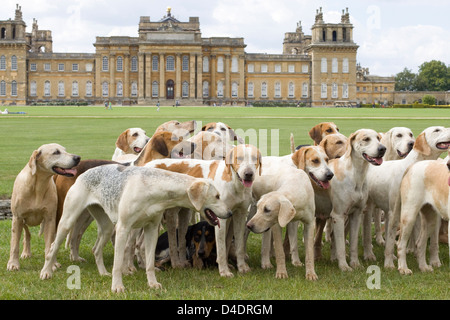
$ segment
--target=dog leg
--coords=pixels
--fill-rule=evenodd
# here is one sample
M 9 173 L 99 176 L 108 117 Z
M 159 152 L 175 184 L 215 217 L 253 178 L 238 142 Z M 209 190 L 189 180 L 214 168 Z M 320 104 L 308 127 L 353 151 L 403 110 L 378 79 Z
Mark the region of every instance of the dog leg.
M 295 221 L 288 223 L 286 230 L 288 236 L 289 242 L 289 252 L 291 256 L 291 261 L 294 266 L 299 267 L 303 266 L 303 264 L 300 260 L 298 252 L 298 241 L 297 232 L 298 234 L 299 221 Z
M 395 267 L 393 260 L 394 260 L 394 252 L 396 236 L 398 224 L 400 219 L 399 214 L 400 213 L 396 214 L 397 209 L 393 210 L 395 211 L 389 210 L 388 217 L 388 224 L 385 229 L 385 235 L 386 241 L 384 254 L 385 256 L 384 268 L 389 269 L 394 269 Z M 400 202 L 400 200 L 396 202 Z
M 315 222 L 314 218 L 310 223 L 304 223 L 304 229 L 303 233 L 304 237 L 305 253 L 306 277 L 306 279 L 314 281 L 318 279 L 318 277 L 315 271 L 314 245 L 314 236 Z
M 436 224 L 437 216 L 433 210 L 423 210 L 422 208 L 421 215 L 421 230 L 417 244 L 417 260 L 419 268 L 422 272 L 432 272 L 433 268 L 427 263 L 426 258 L 426 251 L 428 239 L 433 230 L 436 228 Z
M 345 218 L 343 214 L 338 214 L 333 209 L 331 215 L 333 226 L 334 244 L 334 248 L 339 267 L 343 271 L 352 271 L 352 268 L 347 264 L 345 250 Z
M 10 257 L 7 266 L 7 270 L 12 271 L 19 270 L 20 266 L 19 259 L 20 241 L 22 230 L 24 226 L 23 219 L 16 217 L 18 216 L 13 215 L 12 222 L 11 232 L 10 253 Z
M 402 209 L 403 213 L 401 219 L 401 226 L 399 239 L 398 244 L 398 269 L 400 273 L 405 275 L 412 274 L 412 271 L 408 268 L 406 258 L 407 245 L 411 235 L 418 213 L 415 208 L 406 207 Z
M 130 229 L 121 222 L 120 217 L 116 227 L 115 243 L 114 252 L 114 260 L 112 272 L 112 282 L 111 291 L 118 293 L 126 291 L 122 280 L 122 268 L 124 256 L 125 246 L 129 233 Z
M 233 218 L 234 238 L 235 239 L 236 253 L 238 271 L 242 273 L 246 273 L 250 271 L 250 267 L 248 265 L 245 260 L 245 250 L 244 237 L 246 221 L 246 216 L 247 210 L 240 209 L 242 210 L 237 211 Z
M 434 218 L 434 228 L 431 229 L 430 240 L 430 265 L 433 267 L 441 267 L 442 264 L 439 257 L 439 234 L 441 223 L 441 218 L 437 215 L 438 214 L 433 212 Z
M 261 265 L 262 269 L 268 269 L 273 268 L 273 266 L 270 261 L 271 242 L 272 236 L 272 232 L 273 231 L 269 230 L 262 234 L 261 256 Z
M 31 257 L 31 234 L 27 225 L 25 224 L 24 223 L 23 229 L 24 231 L 23 248 L 21 256 L 22 259 L 26 259 Z M 47 244 L 46 242 L 46 252 L 48 251 Z M 54 229 L 51 231 L 54 232 Z
M 179 257 L 178 243 L 177 236 L 178 213 L 180 208 L 176 207 L 176 208 L 167 209 L 164 214 L 166 222 L 166 226 L 168 234 L 170 259 L 172 268 L 181 268 L 181 263 Z
M 215 226 L 215 231 L 217 251 L 217 262 L 220 276 L 225 277 L 231 277 L 235 276 L 231 272 L 228 266 L 228 256 L 227 251 L 228 249 L 226 244 L 227 232 L 227 220 L 223 219 L 219 219 L 221 227 Z
M 70 257 L 71 261 L 76 261 L 85 262 L 86 260 L 79 256 L 79 248 L 81 241 L 81 239 L 85 231 L 94 219 L 90 214 L 88 210 L 85 210 L 79 218 L 70 234 L 68 239 L 70 250 Z
M 288 275 L 286 267 L 285 256 L 282 241 L 282 230 L 279 224 L 277 223 L 271 227 L 272 234 L 273 240 L 277 267 L 276 268 L 276 275 L 275 277 L 279 279 L 288 278 Z
M 373 252 L 372 237 L 372 219 L 375 215 L 374 216 L 375 211 L 379 211 L 379 209 L 375 208 L 375 205 L 369 200 L 367 203 L 366 209 L 363 212 L 363 238 L 364 256 L 364 260 L 372 261 L 376 261 L 376 257 Z
M 188 228 L 189 221 L 191 216 L 191 209 L 182 208 L 179 212 L 178 217 L 178 247 L 179 259 L 181 268 L 185 268 L 190 267 L 190 263 L 187 259 L 186 244 L 186 235 Z
M 351 214 L 349 218 L 350 226 L 350 266 L 354 269 L 355 269 L 361 266 L 358 255 L 358 245 L 361 214 L 360 210 L 357 209 L 353 214 Z
M 155 274 L 155 251 L 158 238 L 158 234 L 159 222 L 162 216 L 162 213 L 159 220 L 156 220 L 158 223 L 151 223 L 145 226 L 144 229 L 145 252 L 146 260 L 146 272 L 147 276 L 148 284 L 150 288 L 160 289 L 162 288 L 161 284 L 157 282 Z
M 314 256 L 315 260 L 320 260 L 322 257 L 322 242 L 323 232 L 327 219 L 317 218 L 316 219 L 316 232 L 314 242 Z

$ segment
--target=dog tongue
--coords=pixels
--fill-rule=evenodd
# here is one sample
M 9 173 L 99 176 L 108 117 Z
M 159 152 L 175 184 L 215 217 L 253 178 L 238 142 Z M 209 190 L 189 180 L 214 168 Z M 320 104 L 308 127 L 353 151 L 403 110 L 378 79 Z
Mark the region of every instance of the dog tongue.
M 253 182 L 254 181 L 250 181 L 244 180 L 242 181 L 244 186 L 247 187 L 251 187 Z
M 323 189 L 328 189 L 330 186 L 330 182 L 328 181 L 320 181 L 320 183 Z
M 374 161 L 379 165 L 381 165 L 383 161 L 383 158 L 381 157 L 377 158 L 373 158 Z
M 64 171 L 68 174 L 72 174 L 74 176 L 77 174 L 77 170 L 73 168 L 71 169 L 65 169 Z

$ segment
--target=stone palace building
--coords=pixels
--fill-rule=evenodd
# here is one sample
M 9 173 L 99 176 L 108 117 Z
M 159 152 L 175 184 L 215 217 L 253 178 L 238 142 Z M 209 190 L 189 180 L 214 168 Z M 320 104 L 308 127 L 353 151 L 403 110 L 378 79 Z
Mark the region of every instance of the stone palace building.
M 22 17 L 21 7 L 17 4 L 14 19 L 0 20 L 0 105 L 81 101 L 98 105 L 110 100 L 113 104 L 133 105 L 155 105 L 158 101 L 163 105 L 173 105 L 177 99 L 181 105 L 244 105 L 258 101 L 302 103 L 308 106 L 331 106 L 361 103 L 386 103 L 394 100 L 394 77 L 371 76 L 366 68 L 362 68 L 357 62 L 358 45 L 353 41 L 353 27 L 347 10 L 342 10 L 341 23 L 326 23 L 323 19 L 322 9 L 317 10 L 314 24 L 311 28 L 311 35 L 304 34 L 300 21 L 295 31 L 285 33 L 282 54 L 247 53 L 244 38 L 217 37 L 203 38 L 198 17 L 190 17 L 188 21 L 180 21 L 171 14 L 170 8 L 161 19 L 152 22 L 148 16 L 139 17 L 138 37 L 123 36 L 95 37 L 95 53 L 54 53 L 52 47 L 52 31 L 40 30 L 35 18 L 30 33 L 26 31 L 26 25 Z

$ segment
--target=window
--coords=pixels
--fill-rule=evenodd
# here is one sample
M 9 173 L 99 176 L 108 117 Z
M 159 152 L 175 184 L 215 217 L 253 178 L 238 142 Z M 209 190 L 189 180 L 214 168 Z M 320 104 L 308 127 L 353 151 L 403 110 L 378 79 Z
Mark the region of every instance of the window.
M 133 72 L 138 71 L 138 58 L 135 56 L 134 55 L 131 59 L 131 71 Z
M 293 82 L 289 82 L 288 87 L 288 97 L 290 98 L 294 98 L 295 94 L 295 86 Z
M 203 91 L 203 97 L 209 97 L 209 83 L 206 81 L 204 81 L 203 84 L 203 88 L 202 93 Z
M 117 97 L 123 97 L 123 83 L 120 81 L 118 81 L 116 87 L 116 93 Z
M 166 62 L 166 71 L 175 71 L 175 61 L 173 56 L 168 56 Z
M 262 98 L 266 98 L 267 96 L 267 83 L 265 82 L 264 81 L 261 85 L 261 96 Z
M 37 70 L 37 66 L 36 63 L 30 63 L 30 71 L 36 71 Z
M 0 70 L 6 70 L 6 58 L 3 54 L 0 58 Z
M 238 86 L 237 82 L 233 82 L 232 85 L 231 89 L 231 93 L 232 97 L 237 98 L 238 96 Z
M 254 96 L 254 86 L 253 82 L 249 82 L 248 85 L 248 96 L 249 98 L 253 98 Z
M 11 96 L 17 96 L 17 83 L 14 79 L 11 84 Z
M 224 68 L 223 57 L 218 57 L 217 62 L 217 72 L 224 72 Z
M 248 67 L 248 71 L 249 73 L 253 73 L 254 71 L 254 64 L 249 64 Z
M 72 71 L 76 71 L 75 72 L 79 71 L 79 64 L 72 64 Z
M 109 60 L 107 56 L 103 56 L 102 61 L 102 71 L 106 72 L 107 71 L 109 70 Z
M 182 58 L 182 71 L 187 71 L 185 72 L 189 71 L 189 56 L 185 55 Z
M 238 58 L 234 56 L 233 58 L 232 56 L 231 72 L 238 72 Z
M 223 97 L 224 93 L 222 92 L 224 92 L 224 88 L 223 83 L 222 81 L 219 81 L 217 85 L 217 97 Z
M 65 94 L 65 88 L 63 80 L 62 82 L 61 80 L 58 84 L 58 96 L 64 96 Z
M 91 81 L 87 81 L 86 84 L 86 96 L 91 97 L 92 95 L 92 83 Z
M 332 98 L 337 98 L 338 96 L 338 85 L 335 83 L 333 83 L 332 86 Z
M 123 71 L 123 59 L 120 55 L 118 58 L 117 56 L 116 66 L 116 70 L 119 72 Z
M 5 39 L 6 35 L 6 28 L 2 27 L 4 28 L 1 28 L 0 34 L 0 38 L 3 39 Z
M 321 73 L 327 73 L 327 60 L 326 58 L 322 58 L 321 61 Z
M 335 41 L 333 42 L 337 41 L 337 33 L 338 32 L 334 31 L 332 33 L 332 41 Z
M 276 64 L 275 67 L 275 72 L 277 73 L 281 73 L 281 64 Z
M 102 95 L 103 97 L 107 97 L 109 94 L 109 87 L 108 82 L 104 81 L 102 84 Z
M 73 81 L 72 86 L 72 96 L 78 96 L 79 94 L 78 86 L 78 82 L 77 81 Z
M 51 64 L 49 63 L 44 63 L 44 71 L 51 71 Z
M 384 87 L 384 92 L 388 92 L 388 87 Z
M 349 63 L 348 58 L 344 58 L 343 61 L 342 68 L 342 72 L 345 73 L 349 73 Z
M 155 80 L 152 84 L 152 97 L 158 97 L 159 87 L 157 80 L 156 82 Z
M 308 83 L 306 82 L 305 81 L 302 85 L 302 98 L 307 98 L 308 96 Z
M 378 87 L 374 87 L 374 92 L 378 92 Z
M 295 65 L 289 65 L 288 68 L 288 72 L 290 73 L 294 73 L 295 71 Z
M 92 72 L 93 70 L 93 64 L 91 63 L 86 63 L 85 68 L 86 72 Z
M 280 98 L 281 96 L 281 84 L 280 82 L 276 82 L 275 85 L 275 96 L 276 98 Z
M 203 59 L 203 72 L 209 72 L 209 58 L 206 56 L 204 56 Z
M 333 58 L 332 61 L 332 73 L 338 73 L 338 62 L 337 58 Z
M 348 84 L 344 83 L 342 87 L 342 98 L 348 98 Z
M 186 81 L 185 80 L 182 84 L 182 95 L 183 99 L 184 97 L 188 97 L 189 95 L 189 83 Z
M 15 70 L 14 71 L 18 69 L 17 62 L 17 58 L 15 55 L 11 57 L 11 70 Z
M 363 92 L 366 92 L 367 91 L 367 87 L 363 87 Z
M 307 64 L 303 64 L 302 67 L 302 73 L 308 73 L 308 65 Z
M 131 96 L 136 97 L 138 94 L 138 86 L 137 81 L 136 83 L 135 81 L 131 83 Z
M 44 82 L 44 96 L 48 97 L 49 96 L 51 95 L 51 87 L 50 80 L 49 82 L 48 80 Z
M 262 64 L 261 67 L 261 72 L 263 73 L 267 73 L 268 72 L 268 68 L 267 64 Z
M 65 64 L 61 63 L 59 64 L 58 65 L 58 71 L 64 71 L 65 69 L 64 65 Z
M 327 85 L 326 83 L 322 83 L 321 86 L 321 98 L 327 98 Z
M 6 96 L 6 83 L 3 79 L 0 83 L 0 96 Z
M 158 56 L 154 55 L 153 57 L 152 55 L 152 71 L 158 71 Z

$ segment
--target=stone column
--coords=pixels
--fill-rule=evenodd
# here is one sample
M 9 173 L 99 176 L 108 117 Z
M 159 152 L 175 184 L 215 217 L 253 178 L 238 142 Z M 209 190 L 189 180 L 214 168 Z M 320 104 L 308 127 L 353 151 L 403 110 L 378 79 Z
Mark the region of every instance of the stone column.
M 159 65 L 160 79 L 159 87 L 160 91 L 159 97 L 161 98 L 165 98 L 165 64 L 164 53 L 160 53 Z
M 196 98 L 199 99 L 203 99 L 203 81 L 202 77 L 203 67 L 203 61 L 201 52 L 196 54 L 197 60 L 197 66 L 196 70 L 197 76 L 197 94 Z
M 144 60 L 144 53 L 139 52 L 138 57 L 138 97 L 140 100 L 144 99 L 144 82 L 145 77 Z
M 189 71 L 190 75 L 189 80 L 189 98 L 194 99 L 195 97 L 195 83 L 196 85 L 195 78 L 195 55 L 193 54 L 191 54 L 189 60 L 190 61 L 189 66 Z
M 129 98 L 131 97 L 130 86 L 129 74 L 130 68 L 130 54 L 128 53 L 127 52 L 124 56 L 124 81 L 123 92 L 124 90 L 123 97 L 125 98 Z
M 215 55 L 211 55 L 210 58 L 210 68 L 211 76 L 210 93 L 210 97 L 213 98 L 217 98 L 216 85 L 216 57 Z
M 95 65 L 95 88 L 93 94 L 93 96 L 100 100 L 101 99 L 103 99 L 102 92 L 101 76 L 102 68 L 102 55 L 98 55 L 96 56 Z
M 225 82 L 224 87 L 225 85 L 225 90 L 224 95 L 225 99 L 229 99 L 231 96 L 230 92 L 231 92 L 230 72 L 230 59 L 231 55 L 230 54 L 226 54 L 225 57 Z
M 239 58 L 239 64 L 238 68 L 239 74 L 239 80 L 238 95 L 239 99 L 246 99 L 245 94 L 245 55 L 240 55 Z
M 175 68 L 176 72 L 175 85 L 175 99 L 180 99 L 181 97 L 181 90 L 182 86 L 181 75 L 182 68 L 181 57 L 181 53 L 177 53 L 176 56 L 176 63 Z
M 115 79 L 115 67 L 116 69 L 115 60 L 115 55 L 114 53 L 110 53 L 109 68 L 110 73 L 109 86 L 109 97 L 114 97 L 116 96 Z
M 152 94 L 151 93 L 151 66 L 151 53 L 146 53 L 145 56 L 145 98 L 151 98 Z

